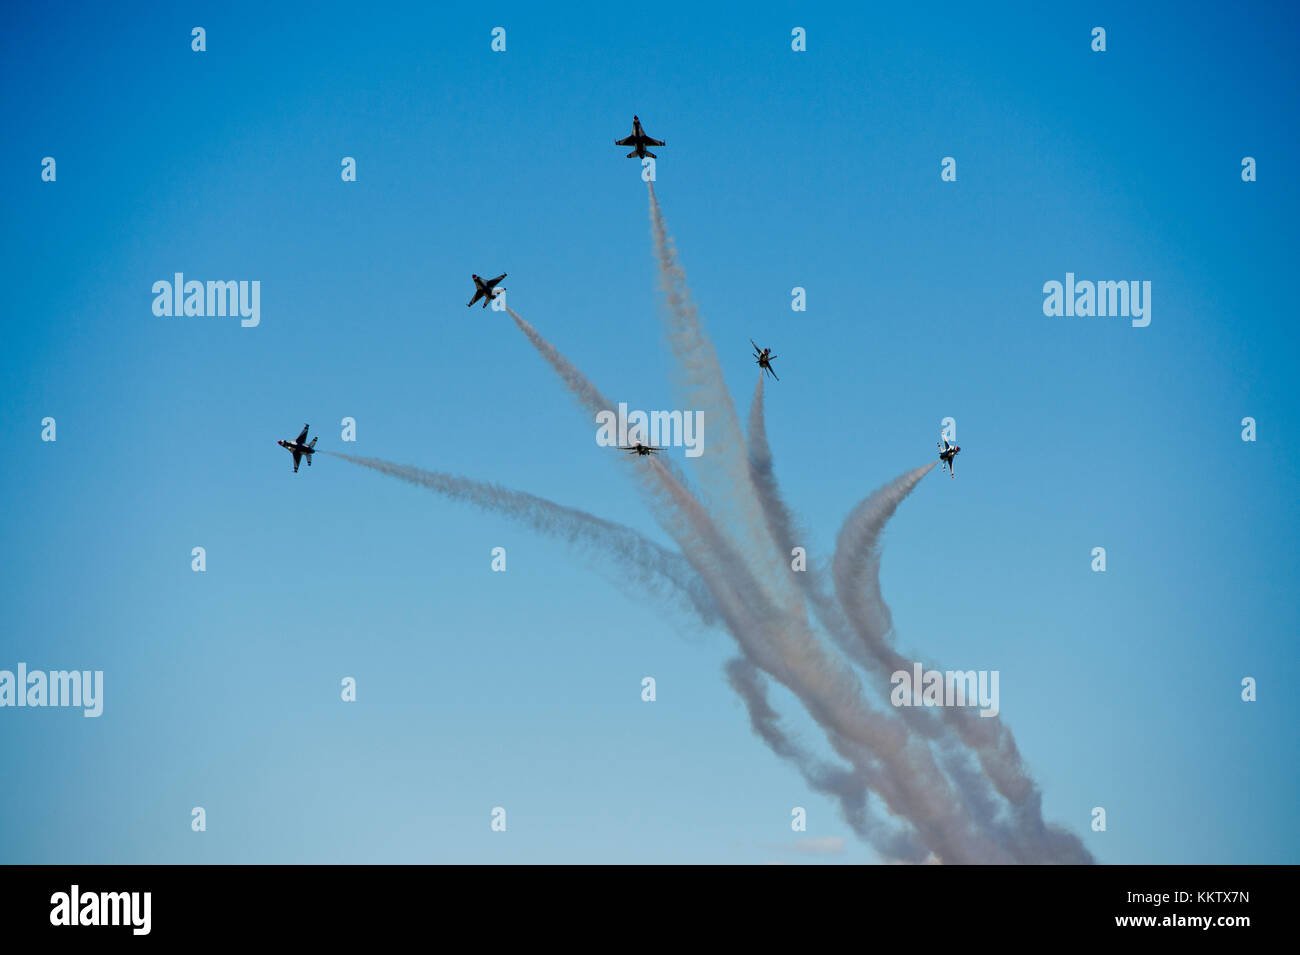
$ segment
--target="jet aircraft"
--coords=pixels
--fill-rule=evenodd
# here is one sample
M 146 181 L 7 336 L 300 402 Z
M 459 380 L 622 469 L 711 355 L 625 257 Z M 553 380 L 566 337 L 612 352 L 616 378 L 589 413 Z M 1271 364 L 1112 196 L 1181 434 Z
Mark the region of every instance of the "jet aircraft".
M 634 115 L 634 125 L 632 135 L 624 139 L 616 141 L 614 145 L 623 146 L 633 146 L 632 151 L 627 154 L 627 158 L 657 158 L 655 153 L 648 151 L 647 146 L 666 146 L 665 142 L 654 139 L 645 134 L 638 117 Z
M 751 338 L 751 343 L 754 347 L 756 364 L 758 363 L 761 370 L 765 370 L 772 375 L 775 380 L 779 380 L 771 366 L 770 361 L 778 356 L 771 354 L 770 348 L 760 349 Z
M 489 302 L 505 289 L 496 289 L 497 284 L 507 276 L 504 272 L 500 276 L 486 281 L 476 274 L 471 276 L 476 286 L 476 292 L 466 307 L 471 307 L 481 298 L 485 299 L 482 307 L 486 308 Z
M 318 438 L 313 438 L 310 443 L 305 443 L 308 432 L 310 426 L 306 424 L 295 441 L 278 440 L 277 444 L 290 451 L 293 457 L 293 469 L 296 474 L 302 458 L 306 456 L 308 466 L 311 466 L 311 457 L 314 453 L 314 447 Z
M 953 468 L 955 456 L 961 451 L 960 446 L 955 444 L 950 444 L 946 439 L 941 436 L 941 441 L 936 444 L 940 451 L 939 457 L 943 463 L 942 467 L 950 472 L 950 477 L 956 477 Z
M 645 456 L 665 449 L 659 446 L 650 446 L 637 442 L 632 445 L 626 446 L 619 446 L 621 450 L 624 450 L 641 456 Z

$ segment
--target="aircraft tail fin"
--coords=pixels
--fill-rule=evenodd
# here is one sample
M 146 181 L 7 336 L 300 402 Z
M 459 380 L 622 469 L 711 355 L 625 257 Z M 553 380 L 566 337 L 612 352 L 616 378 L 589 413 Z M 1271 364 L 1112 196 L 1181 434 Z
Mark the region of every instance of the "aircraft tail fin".
M 309 445 L 307 445 L 311 448 L 314 448 L 316 444 L 318 438 L 317 437 L 313 437 Z

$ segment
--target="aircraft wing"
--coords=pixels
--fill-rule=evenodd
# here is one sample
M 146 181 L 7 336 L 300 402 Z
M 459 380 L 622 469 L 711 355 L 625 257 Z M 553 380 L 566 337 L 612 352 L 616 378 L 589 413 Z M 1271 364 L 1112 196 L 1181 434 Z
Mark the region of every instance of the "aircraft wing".
M 467 305 L 467 307 L 472 307 L 479 299 L 483 297 L 485 293 L 482 288 L 477 288 L 473 297 Z
M 495 287 L 496 285 L 506 277 L 506 273 L 502 273 L 502 274 L 490 280 L 486 283 L 489 288 Z
M 636 140 L 635 135 L 624 138 L 621 140 L 615 141 L 615 145 L 620 146 L 636 146 Z
M 664 146 L 667 144 L 663 141 L 661 141 L 648 137 L 646 137 L 645 141 L 647 145 L 652 146 Z
M 309 426 L 305 424 L 303 429 L 299 435 L 296 443 L 301 444 L 305 442 L 308 432 Z
M 297 473 L 299 468 L 302 453 L 297 450 L 292 450 L 293 462 L 293 469 L 294 473 Z

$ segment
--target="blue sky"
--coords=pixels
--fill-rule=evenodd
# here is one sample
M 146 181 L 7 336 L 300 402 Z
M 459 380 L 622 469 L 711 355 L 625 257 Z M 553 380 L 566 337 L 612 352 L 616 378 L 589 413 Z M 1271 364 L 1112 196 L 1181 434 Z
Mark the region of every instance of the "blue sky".
M 554 540 L 324 456 L 296 476 L 275 441 L 310 422 L 323 447 L 502 482 L 663 536 L 586 421 L 504 314 L 467 309 L 470 273 L 508 273 L 509 302 L 614 398 L 637 408 L 675 408 L 640 171 L 615 145 L 636 113 L 661 140 L 656 189 L 737 403 L 746 407 L 754 378 L 747 338 L 774 346 L 781 381 L 768 388 L 768 430 L 786 493 L 824 554 L 849 509 L 869 491 L 931 457 L 941 418 L 958 420 L 959 478 L 930 474 L 889 525 L 882 578 L 904 651 L 940 665 L 1001 671 L 1002 713 L 1044 792 L 1044 811 L 1108 863 L 1298 862 L 1294 595 L 1300 519 L 1285 426 L 1296 417 L 1294 309 L 1297 72 L 1294 15 L 1268 6 L 1007 5 L 993 10 L 760 4 L 730 14 L 673 3 L 606 7 L 338 5 L 7 8 L 3 44 L 6 347 L 0 354 L 3 604 L 0 667 L 104 669 L 105 714 L 0 708 L 4 862 L 874 862 L 866 845 L 815 857 L 793 849 L 790 807 L 809 808 L 809 838 L 851 835 L 835 809 L 759 743 L 721 674 L 733 642 L 637 595 Z M 174 274 L 261 281 L 261 323 L 153 316 L 151 284 Z M 1078 277 L 1152 281 L 1152 324 L 1043 315 L 1043 282 Z M 808 743 L 819 739 L 788 697 L 776 698 Z M 358 703 L 338 701 L 342 676 L 359 680 Z M 489 831 L 491 807 L 507 807 L 508 833 Z M 1107 808 L 1108 831 L 1088 830 L 1092 806 Z M 207 548 L 207 573 L 190 572 L 191 547 Z M 1107 547 L 1107 573 L 1090 572 L 1092 547 Z M 358 182 L 340 181 L 341 157 L 357 158 Z M 494 546 L 508 548 L 508 572 L 489 571 Z M 207 809 L 208 832 L 190 832 L 191 807 Z M 941 157 L 957 158 L 957 182 L 940 182 Z M 790 311 L 791 287 L 807 288 L 808 311 Z M 1258 159 L 1258 182 L 1241 181 L 1242 156 Z M 807 28 L 807 52 L 790 51 L 791 27 Z M 1244 676 L 1259 681 L 1258 702 L 1240 702 Z M 1107 28 L 1107 52 L 1089 50 L 1092 27 Z M 207 52 L 190 51 L 191 27 L 207 29 Z M 339 441 L 343 417 L 357 419 L 357 443 Z M 493 26 L 507 29 L 507 52 L 489 50 Z M 657 678 L 658 701 L 639 700 L 645 675 Z M 43 156 L 57 159 L 57 182 L 40 181 Z M 1258 441 L 1241 441 L 1242 417 L 1258 421 Z M 43 417 L 57 419 L 57 442 L 41 442 Z

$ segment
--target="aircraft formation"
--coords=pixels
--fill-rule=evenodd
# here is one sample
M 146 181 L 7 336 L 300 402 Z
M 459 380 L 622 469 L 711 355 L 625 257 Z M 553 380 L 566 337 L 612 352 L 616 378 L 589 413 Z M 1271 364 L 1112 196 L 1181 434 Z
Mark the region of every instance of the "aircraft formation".
M 647 146 L 664 147 L 666 143 L 648 136 L 644 130 L 638 116 L 634 114 L 632 135 L 615 141 L 615 145 L 632 147 L 626 158 L 658 158 Z M 466 307 L 471 307 L 482 298 L 484 308 L 506 289 L 498 286 L 508 273 L 503 273 L 493 279 L 485 279 L 476 273 L 471 275 L 476 290 Z M 293 470 L 297 473 L 301 459 L 305 456 L 310 467 L 316 439 L 306 444 L 308 429 L 306 425 L 295 441 L 280 440 L 276 442 L 293 454 Z M 760 369 L 760 376 L 769 373 L 774 380 L 780 381 L 770 363 L 777 357 L 769 348 L 761 348 L 750 338 L 754 353 L 752 357 Z M 961 448 L 942 437 L 938 445 L 942 467 L 954 478 L 953 461 Z M 638 442 L 618 448 L 638 456 L 647 456 L 665 449 Z

